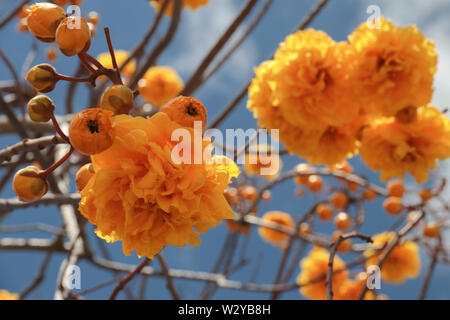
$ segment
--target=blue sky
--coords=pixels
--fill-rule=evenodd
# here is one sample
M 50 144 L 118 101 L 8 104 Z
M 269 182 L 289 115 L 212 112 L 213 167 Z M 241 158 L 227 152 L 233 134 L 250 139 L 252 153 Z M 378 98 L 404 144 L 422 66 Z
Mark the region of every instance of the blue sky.
M 326 31 L 337 41 L 345 40 L 355 27 L 367 19 L 366 7 L 373 4 L 380 5 L 381 13 L 400 25 L 417 24 L 427 37 L 435 40 L 439 58 L 439 70 L 436 76 L 434 102 L 439 108 L 449 107 L 450 91 L 448 72 L 450 65 L 450 44 L 447 37 L 450 32 L 450 4 L 448 0 L 421 1 L 417 0 L 376 1 L 356 0 L 331 0 L 329 4 L 310 26 Z M 275 0 L 268 14 L 246 42 L 214 77 L 194 95 L 207 106 L 210 120 L 232 99 L 235 94 L 253 75 L 253 68 L 272 55 L 279 43 L 298 25 L 302 18 L 314 4 L 314 0 Z M 230 23 L 244 1 L 234 0 L 211 0 L 209 5 L 196 11 L 186 10 L 174 41 L 157 63 L 161 65 L 171 65 L 186 80 L 224 29 Z M 83 0 L 82 14 L 95 10 L 101 15 L 100 25 L 89 52 L 93 56 L 108 50 L 101 29 L 109 26 L 115 48 L 131 50 L 145 32 L 155 13 L 146 0 L 127 1 Z M 203 244 L 196 248 L 182 248 L 170 247 L 163 250 L 170 267 L 203 271 L 210 270 L 227 230 L 222 224 L 201 237 Z M 42 253 L 0 252 L 0 287 L 19 293 L 31 280 L 43 257 Z M 261 241 L 255 229 L 250 233 L 248 256 L 252 263 L 235 274 L 230 278 L 249 282 L 254 270 L 254 264 L 262 256 L 261 265 L 255 281 L 263 283 L 273 282 L 281 250 Z M 289 180 L 273 190 L 273 200 L 260 206 L 260 212 L 276 209 L 288 212 L 298 218 L 312 203 L 313 199 L 309 194 L 301 199 L 294 197 L 295 184 Z M 16 20 L 0 31 L 0 46 L 12 60 L 19 71 L 31 45 L 31 35 L 17 32 L 14 28 Z M 19 210 L 10 215 L 2 222 L 7 225 L 41 222 L 59 226 L 62 221 L 58 212 L 54 207 L 44 207 L 36 209 Z M 395 220 L 384 213 L 379 199 L 366 207 L 367 220 L 362 231 L 371 234 L 386 230 Z M 428 259 L 422 250 L 423 264 L 420 277 L 406 282 L 400 286 L 393 286 L 383 283 L 381 292 L 394 299 L 404 298 L 411 299 L 416 298 Z M 450 299 L 450 268 L 439 265 L 432 281 L 428 297 L 438 299 Z M 29 298 L 52 299 L 55 287 L 56 277 L 63 255 L 54 255 L 43 284 Z M 256 124 L 251 114 L 245 109 L 245 99 L 220 128 L 254 128 Z M 111 279 L 112 274 L 98 269 L 84 261 L 80 263 L 82 277 L 82 289 L 86 289 L 98 283 Z M 146 297 L 150 299 L 169 298 L 163 278 L 149 278 Z M 201 285 L 193 281 L 176 280 L 176 286 L 184 299 L 196 299 Z M 215 297 L 225 299 L 268 298 L 267 294 L 220 290 Z M 72 74 L 77 66 L 73 59 L 61 55 L 53 64 L 62 74 Z M 136 264 L 138 260 L 135 255 L 124 257 L 121 251 L 121 243 L 108 245 L 114 258 L 125 263 Z M 57 106 L 57 113 L 62 113 L 66 87 L 58 83 L 56 90 L 49 94 Z M 357 172 L 379 182 L 378 176 L 366 168 L 356 156 L 351 162 Z M 80 86 L 75 103 L 76 111 L 88 107 L 85 92 Z M 4 15 L 18 1 L 12 0 L 0 0 L 0 15 Z M 109 287 L 86 296 L 87 298 L 100 299 L 107 297 L 113 288 Z M 0 137 L 0 147 L 17 142 L 19 138 L 14 135 Z M 38 43 L 39 52 L 34 64 L 45 62 L 44 54 L 47 44 Z M 285 169 L 290 169 L 300 160 L 294 156 L 287 156 L 283 159 Z M 49 237 L 40 231 L 19 234 L 0 234 L 9 237 L 14 236 Z M 4 65 L 0 63 L 0 80 L 11 79 Z M 0 194 L 1 199 L 15 197 L 8 186 Z M 282 296 L 289 299 L 302 299 L 296 290 Z M 97 241 L 90 225 L 88 231 L 92 245 L 97 249 Z M 330 224 L 321 223 L 317 225 L 321 232 L 332 231 Z M 138 290 L 139 280 L 130 284 L 133 290 Z M 161 36 L 165 28 L 160 28 L 156 36 Z M 411 189 L 419 189 L 415 184 L 409 183 Z M 352 254 L 343 256 L 347 260 L 351 260 Z M 444 163 L 443 170 L 448 171 Z

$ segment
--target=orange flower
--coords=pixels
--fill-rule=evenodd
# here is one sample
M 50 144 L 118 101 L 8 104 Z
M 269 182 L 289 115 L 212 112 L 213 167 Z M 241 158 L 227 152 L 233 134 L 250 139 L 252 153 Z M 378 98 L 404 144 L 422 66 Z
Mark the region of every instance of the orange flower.
M 87 163 L 80 168 L 76 174 L 75 178 L 75 182 L 77 187 L 77 190 L 80 191 L 84 189 L 84 188 L 88 183 L 90 179 L 95 173 L 94 167 L 91 163 Z
M 39 175 L 41 170 L 35 166 L 28 166 L 16 172 L 14 176 L 12 186 L 13 190 L 21 201 L 26 202 L 36 201 L 40 199 L 47 193 L 48 189 L 48 184 L 46 180 Z
M 178 75 L 175 70 L 169 67 L 159 66 L 148 68 L 142 79 L 139 80 L 138 85 L 138 89 L 143 99 L 156 107 L 160 107 L 179 94 L 182 90 L 184 86 L 182 79 Z
M 280 46 L 275 54 L 272 79 L 273 99 L 278 100 L 281 112 L 285 120 L 296 126 L 303 128 L 322 128 L 328 125 L 337 126 L 349 123 L 357 116 L 360 108 L 358 101 L 352 97 L 354 60 L 355 60 L 353 49 L 346 43 L 342 42 L 336 44 L 325 32 L 309 29 L 304 31 L 298 31 L 288 36 Z
M 300 285 L 300 293 L 309 299 L 318 300 L 326 300 L 326 285 L 325 285 L 329 259 L 329 252 L 323 248 L 319 247 L 313 247 L 308 256 L 301 260 L 300 265 L 301 271 L 297 278 L 297 284 Z M 333 279 L 332 277 L 333 290 L 338 291 L 340 286 L 348 279 L 348 272 L 345 268 L 345 264 L 336 254 L 333 264 Z M 321 278 L 321 280 L 317 281 L 315 280 Z
M 184 246 L 188 244 L 195 246 L 200 244 L 199 233 L 203 233 L 215 226 L 224 219 L 233 219 L 235 215 L 224 197 L 224 192 L 232 177 L 236 177 L 239 173 L 237 166 L 231 161 L 223 157 L 212 156 L 212 162 L 205 162 L 201 164 L 175 163 L 172 158 L 172 150 L 176 145 L 171 140 L 172 131 L 183 128 L 164 113 L 158 113 L 150 118 L 134 117 L 126 115 L 118 115 L 113 118 L 115 133 L 113 145 L 105 151 L 91 157 L 95 173 L 81 193 L 80 212 L 93 224 L 97 226 L 96 234 L 108 241 L 116 241 L 121 240 L 124 254 L 129 255 L 134 249 L 139 256 L 146 256 L 151 258 L 167 245 Z M 208 138 L 202 141 L 204 149 L 210 150 L 211 142 Z M 193 135 L 193 129 L 184 127 Z
M 294 224 L 293 220 L 289 214 L 284 212 L 278 211 L 269 211 L 262 217 L 263 221 L 275 223 L 293 231 L 294 229 Z M 282 244 L 289 236 L 288 234 L 265 227 L 260 227 L 259 232 L 260 236 L 266 241 L 275 245 Z
M 57 28 L 59 24 L 66 16 L 65 12 L 62 8 L 57 5 L 50 3 L 46 2 L 42 2 L 30 6 L 27 21 L 28 28 L 31 33 L 38 39 L 45 42 L 53 42 L 55 39 L 55 35 Z
M 448 119 L 436 108 L 432 106 L 428 106 L 419 108 L 416 121 L 410 124 L 397 123 L 393 118 L 385 119 L 380 119 L 374 122 L 373 126 L 365 130 L 363 134 L 361 149 L 361 157 L 370 168 L 376 171 L 381 170 L 381 180 L 384 181 L 396 177 L 403 179 L 405 173 L 408 172 L 413 175 L 418 183 L 424 183 L 428 178 L 429 174 L 428 170 L 437 167 L 437 160 L 443 160 L 450 157 L 450 124 Z
M 180 96 L 169 101 L 161 110 L 162 112 L 167 114 L 171 120 L 176 122 L 185 127 L 190 127 L 194 128 L 195 122 L 201 122 L 202 126 L 202 131 L 204 131 L 207 121 L 207 111 L 203 104 L 199 100 L 195 99 L 196 98 Z
M 19 295 L 11 293 L 5 290 L 0 290 L 0 300 L 19 300 Z
M 90 46 L 91 42 L 91 33 L 88 25 L 85 19 L 81 17 L 76 17 L 72 16 L 66 18 L 61 21 L 56 31 L 56 42 L 59 48 L 64 55 L 68 56 L 72 56 L 88 50 Z M 76 25 L 79 24 L 79 27 Z
M 132 90 L 126 86 L 118 84 L 116 84 L 108 87 L 103 94 L 100 101 L 101 108 L 107 110 L 114 112 L 114 114 L 128 114 L 130 110 L 134 107 L 134 95 Z
M 90 155 L 100 153 L 109 148 L 113 143 L 113 136 L 112 117 L 113 113 L 111 111 L 98 108 L 92 108 L 90 109 L 86 109 L 75 115 L 70 124 L 69 133 L 70 142 L 75 149 L 82 153 Z
M 361 272 L 356 278 L 355 280 L 349 280 L 351 279 L 346 280 L 341 284 L 337 290 L 333 289 L 334 293 L 333 299 L 338 300 L 358 300 L 361 293 L 367 282 L 367 273 Z M 367 291 L 365 295 L 364 300 L 375 300 L 375 294 L 371 291 Z
M 249 153 L 247 153 L 245 157 L 244 170 L 249 176 L 253 176 L 257 175 L 270 180 L 276 178 L 279 174 L 281 170 L 282 166 L 282 161 L 277 153 L 272 153 L 269 145 L 255 145 L 250 148 Z
M 185 7 L 189 7 L 190 9 L 195 10 L 199 7 L 208 4 L 209 0 L 183 0 L 182 3 L 183 8 Z M 171 16 L 173 12 L 174 6 L 173 0 L 170 0 L 170 1 L 165 11 L 165 14 Z M 153 6 L 159 11 L 164 1 L 162 0 L 150 0 L 151 5 Z
M 400 110 L 410 105 L 415 107 L 425 105 L 430 102 L 433 91 L 432 87 L 434 74 L 437 67 L 437 54 L 434 47 L 434 43 L 426 38 L 415 26 L 395 27 L 389 19 L 380 18 L 381 28 L 369 28 L 365 22 L 349 36 L 349 40 L 357 53 L 357 73 L 354 85 L 365 103 L 368 111 L 387 116 L 393 116 Z
M 382 266 L 381 271 L 381 278 L 387 282 L 396 283 L 401 283 L 408 278 L 414 278 L 418 276 L 420 271 L 420 264 L 419 247 L 414 241 L 401 241 L 392 251 Z M 381 256 L 386 249 L 381 250 L 367 249 L 364 254 L 367 258 L 366 263 L 366 267 L 373 265 L 377 265 Z M 386 232 L 373 236 L 373 246 L 384 246 L 394 239 L 396 233 L 390 232 Z
M 104 67 L 109 69 L 113 69 L 113 66 L 111 56 L 109 52 L 98 54 L 97 59 Z M 127 60 L 129 56 L 129 52 L 124 50 L 114 50 L 114 52 L 117 64 L 120 67 Z M 125 76 L 130 77 L 132 76 L 136 68 L 136 62 L 132 59 L 121 71 Z

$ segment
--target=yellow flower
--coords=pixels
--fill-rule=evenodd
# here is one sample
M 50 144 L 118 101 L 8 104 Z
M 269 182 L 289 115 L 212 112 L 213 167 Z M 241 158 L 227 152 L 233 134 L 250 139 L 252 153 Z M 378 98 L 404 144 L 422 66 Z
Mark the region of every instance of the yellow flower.
M 383 264 L 381 270 L 381 278 L 387 282 L 396 283 L 401 283 L 408 278 L 414 278 L 419 275 L 421 262 L 420 263 L 419 249 L 418 245 L 412 241 L 403 241 L 395 247 Z M 373 246 L 381 246 L 385 245 L 394 239 L 396 233 L 390 232 L 386 232 L 373 236 Z M 379 264 L 379 260 L 385 249 L 377 251 L 373 249 L 369 249 L 365 251 L 365 255 L 367 258 L 366 267 Z
M 314 247 L 310 252 L 308 256 L 303 259 L 300 263 L 301 272 L 297 278 L 297 284 L 301 285 L 300 289 L 300 293 L 309 299 L 318 300 L 326 300 L 326 276 L 328 268 L 329 256 L 329 252 L 323 248 L 319 247 Z M 336 254 L 333 264 L 333 272 L 334 270 L 332 281 L 334 291 L 338 291 L 340 286 L 348 279 L 348 272 L 345 268 L 345 264 Z M 319 281 L 311 281 L 323 277 L 323 279 Z M 339 270 L 343 270 L 344 271 L 336 272 Z
M 426 38 L 415 26 L 399 27 L 394 26 L 390 20 L 380 18 L 381 27 L 370 29 L 365 22 L 349 36 L 349 41 L 356 51 L 358 64 L 357 79 L 354 83 L 360 95 L 371 112 L 380 113 L 386 116 L 393 116 L 398 111 L 410 105 L 419 106 L 428 104 L 431 100 L 432 92 L 433 77 L 437 67 L 437 54 L 434 47 L 434 43 Z
M 106 68 L 112 69 L 113 67 L 111 56 L 109 52 L 105 52 L 103 53 L 102 53 L 97 56 L 97 60 Z M 114 51 L 117 64 L 119 67 L 128 59 L 129 55 L 128 51 L 122 50 L 116 50 Z M 128 77 L 131 77 L 134 72 L 136 68 L 136 63 L 133 59 L 122 69 L 121 73 Z
M 0 290 L 0 300 L 19 300 L 19 295 L 11 293 L 5 290 Z
M 447 159 L 450 155 L 450 125 L 449 120 L 434 107 L 430 105 L 418 109 L 417 120 L 410 124 L 397 123 L 394 118 L 386 118 L 375 121 L 372 127 L 364 130 L 361 147 L 361 157 L 372 170 L 381 170 L 381 180 L 386 181 L 394 177 L 403 178 L 405 173 L 408 172 L 413 175 L 418 183 L 423 183 L 428 179 L 429 175 L 428 169 L 437 168 L 437 160 Z
M 312 154 L 317 146 L 318 140 L 323 129 L 313 129 L 309 131 L 305 131 L 298 127 L 293 125 L 285 120 L 279 109 L 279 102 L 271 97 L 273 92 L 270 84 L 272 83 L 271 79 L 272 71 L 274 65 L 274 61 L 265 61 L 255 71 L 256 76 L 252 81 L 248 91 L 249 97 L 247 104 L 247 108 L 253 112 L 254 117 L 258 119 L 258 126 L 262 128 L 267 128 L 270 132 L 273 128 L 279 130 L 279 139 L 285 145 L 289 152 L 294 153 L 302 157 Z
M 188 7 L 192 9 L 192 10 L 196 10 L 199 7 L 208 4 L 209 0 L 182 0 L 182 7 Z M 151 5 L 153 6 L 159 11 L 162 6 L 164 2 L 164 0 L 150 0 Z M 174 5 L 173 1 L 170 1 L 165 11 L 165 14 L 171 16 L 173 12 L 174 6 Z
M 293 220 L 289 214 L 284 212 L 278 211 L 269 211 L 262 217 L 263 221 L 268 222 L 276 223 L 284 227 L 289 229 L 294 230 L 294 224 Z M 259 233 L 261 237 L 268 242 L 273 244 L 278 245 L 288 239 L 289 235 L 285 233 L 268 228 L 264 227 L 259 227 Z
M 289 35 L 279 48 L 275 54 L 271 86 L 273 90 L 273 99 L 278 100 L 281 112 L 285 120 L 296 126 L 304 128 L 319 128 L 328 125 L 336 126 L 349 123 L 355 118 L 360 109 L 358 101 L 352 95 L 354 64 L 355 59 L 352 47 L 344 42 L 336 43 L 324 32 L 309 29 Z
M 337 126 L 328 126 L 323 132 L 318 135 L 318 140 L 315 148 L 308 152 L 302 151 L 303 155 L 311 164 L 323 164 L 332 165 L 337 164 L 357 154 L 360 146 L 359 138 L 361 131 L 367 123 L 367 117 L 363 116 L 358 116 L 354 121 L 348 124 Z M 311 137 L 315 132 L 313 130 Z
M 172 151 L 178 143 L 170 141 L 174 130 L 183 128 L 193 136 L 194 129 L 181 126 L 172 120 L 164 113 L 158 113 L 150 118 L 133 117 L 126 115 L 118 115 L 113 118 L 113 124 L 116 132 L 113 144 L 108 150 L 91 157 L 95 173 L 81 192 L 80 211 L 89 221 L 97 226 L 96 234 L 108 241 L 122 240 L 124 254 L 129 255 L 134 249 L 139 256 L 146 256 L 151 258 L 167 245 L 184 246 L 188 244 L 196 246 L 200 244 L 199 233 L 203 233 L 215 226 L 224 219 L 232 219 L 236 216 L 223 195 L 232 177 L 236 177 L 239 173 L 237 166 L 225 157 L 211 157 L 212 162 L 204 162 L 200 164 L 179 163 L 172 159 Z M 203 150 L 212 148 L 210 140 L 204 139 Z M 191 141 L 191 158 L 194 152 L 194 141 Z M 217 161 L 226 159 L 223 164 Z
M 143 99 L 157 107 L 160 107 L 169 101 L 180 93 L 184 86 L 183 82 L 175 70 L 169 67 L 158 66 L 152 67 L 147 70 L 142 79 L 139 80 L 138 87 L 140 93 Z
M 245 157 L 244 170 L 249 176 L 253 176 L 257 175 L 270 180 L 276 178 L 279 174 L 282 168 L 282 161 L 280 157 L 276 152 L 271 152 L 270 145 L 257 145 L 251 147 L 248 154 L 247 153 Z
M 352 66 L 352 50 L 343 43 L 336 44 L 324 33 L 310 30 L 289 36 L 278 50 L 274 60 L 265 62 L 255 69 L 255 76 L 249 88 L 249 97 L 247 106 L 258 120 L 258 125 L 271 131 L 278 128 L 279 140 L 284 144 L 288 151 L 306 159 L 311 163 L 318 164 L 334 164 L 342 161 L 358 153 L 360 129 L 367 123 L 367 116 L 358 116 L 359 106 L 352 96 L 351 84 Z

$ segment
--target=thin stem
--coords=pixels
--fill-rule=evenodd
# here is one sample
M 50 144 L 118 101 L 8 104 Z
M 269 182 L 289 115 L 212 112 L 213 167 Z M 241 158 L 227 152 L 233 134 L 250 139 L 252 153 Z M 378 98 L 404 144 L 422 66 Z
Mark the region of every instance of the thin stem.
M 115 71 L 116 71 L 118 84 L 123 84 L 120 74 L 119 67 L 118 67 L 111 39 L 109 29 L 107 26 L 105 29 L 104 27 L 105 36 L 107 41 L 108 47 L 110 54 L 112 62 L 113 67 Z
M 126 285 L 129 282 L 138 274 L 139 274 L 144 267 L 149 263 L 150 259 L 146 257 L 137 267 L 124 278 L 119 282 L 119 283 L 114 289 L 109 298 L 109 300 L 115 300 L 118 294 Z
M 43 171 L 39 174 L 42 178 L 46 179 L 49 174 L 50 174 L 65 162 L 70 156 L 73 152 L 74 150 L 75 149 L 71 146 L 70 150 L 59 160 L 47 169 Z
M 59 74 L 57 74 L 57 78 L 60 80 L 72 82 L 89 82 L 91 81 L 91 77 L 85 78 L 76 78 Z
M 79 52 L 78 56 L 81 63 L 84 67 L 92 73 L 95 73 L 96 71 L 89 63 L 86 58 L 86 56 L 84 52 L 80 53 Z
M 333 274 L 333 265 L 335 256 L 338 248 L 341 243 L 346 240 L 352 238 L 359 238 L 371 244 L 373 241 L 371 237 L 353 231 L 344 235 L 340 235 L 338 239 L 332 245 L 329 256 L 328 268 L 326 278 L 326 300 L 333 300 L 332 280 Z
M 69 139 L 62 130 L 59 125 L 55 117 L 54 113 L 52 113 L 51 118 L 51 120 L 56 131 L 63 140 L 70 144 L 70 140 Z

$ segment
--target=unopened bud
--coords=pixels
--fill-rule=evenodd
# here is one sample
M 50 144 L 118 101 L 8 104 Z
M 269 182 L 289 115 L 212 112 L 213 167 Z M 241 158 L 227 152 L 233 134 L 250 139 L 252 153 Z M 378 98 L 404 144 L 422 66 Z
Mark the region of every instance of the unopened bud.
M 90 179 L 95 173 L 92 163 L 89 163 L 84 165 L 80 168 L 76 174 L 75 179 L 76 184 L 77 188 L 78 191 L 82 191 L 86 186 L 88 183 Z
M 48 184 L 45 178 L 39 175 L 40 170 L 35 166 L 27 166 L 16 173 L 14 177 L 12 186 L 14 191 L 21 201 L 28 202 L 35 201 L 40 199 L 47 193 L 48 189 Z
M 102 109 L 109 110 L 117 114 L 127 114 L 133 108 L 134 104 L 134 95 L 132 90 L 126 86 L 122 85 L 112 85 L 106 89 L 102 96 L 100 103 Z
M 42 93 L 46 93 L 52 91 L 59 79 L 55 68 L 49 64 L 39 64 L 30 69 L 27 74 L 25 79 L 38 91 Z
M 50 120 L 55 109 L 55 107 L 51 99 L 44 95 L 38 95 L 31 99 L 28 104 L 27 111 L 28 109 L 28 114 L 31 119 L 36 122 L 47 122 Z

